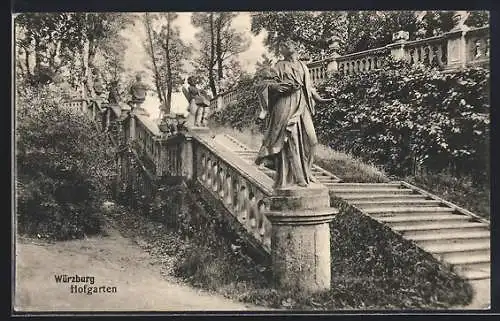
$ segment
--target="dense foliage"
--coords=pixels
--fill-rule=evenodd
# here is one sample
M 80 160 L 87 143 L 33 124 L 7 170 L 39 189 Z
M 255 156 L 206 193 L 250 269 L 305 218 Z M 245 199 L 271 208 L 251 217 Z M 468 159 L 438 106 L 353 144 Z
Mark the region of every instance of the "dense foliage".
M 403 62 L 388 61 L 386 68 L 356 75 L 333 74 L 322 84 L 318 86 L 319 93 L 326 97 L 334 97 L 335 101 L 329 104 L 318 104 L 314 119 L 317 133 L 323 143 L 339 151 L 349 151 L 367 161 L 382 165 L 390 174 L 403 175 L 413 174 L 417 166 L 433 172 L 449 170 L 455 175 L 471 175 L 479 182 L 483 182 L 489 178 L 489 70 L 481 68 L 469 68 L 459 71 L 448 72 L 421 66 L 411 66 Z M 248 128 L 263 130 L 265 122 L 258 120 L 259 104 L 251 79 L 243 79 L 237 88 L 237 100 L 212 116 L 213 121 L 239 129 Z
M 414 165 L 420 165 L 431 171 L 439 171 L 449 168 L 455 175 L 472 174 L 478 182 L 486 180 L 489 176 L 488 162 L 489 158 L 488 140 L 489 136 L 489 70 L 481 68 L 470 68 L 454 72 L 448 72 L 422 67 L 413 67 L 401 62 L 390 62 L 387 68 L 363 74 L 345 76 L 337 74 L 330 77 L 326 82 L 319 86 L 319 91 L 322 95 L 337 98 L 333 104 L 318 106 L 315 121 L 317 131 L 323 141 L 336 149 L 343 149 L 354 141 L 360 146 L 354 153 L 383 165 L 391 172 L 399 174 L 408 174 Z
M 202 196 L 203 188 L 196 184 L 176 187 L 176 193 L 165 194 L 165 202 L 179 201 L 182 194 L 182 206 L 176 207 L 176 211 L 164 212 L 164 217 L 156 216 L 164 225 L 137 216 L 123 214 L 116 216 L 128 233 L 141 233 L 140 237 L 146 239 L 145 248 L 162 262 L 167 273 L 180 277 L 190 284 L 214 291 L 233 299 L 274 308 L 310 310 L 361 309 L 399 309 L 448 307 L 469 303 L 472 294 L 470 285 L 463 281 L 447 267 L 439 263 L 431 256 L 373 220 L 355 211 L 344 203 L 333 203 L 342 210 L 331 224 L 332 290 L 306 296 L 296 291 L 284 291 L 274 288 L 269 262 L 254 259 L 250 252 L 239 224 L 231 224 L 226 215 L 222 215 L 217 203 Z M 129 226 L 135 226 L 132 232 Z
M 279 45 L 285 40 L 291 39 L 301 44 L 304 55 L 309 56 L 313 59 L 318 60 L 336 51 L 343 55 L 384 46 L 391 43 L 393 33 L 403 30 L 409 32 L 409 40 L 414 40 L 439 35 L 451 30 L 456 23 L 453 19 L 454 11 L 316 11 L 293 11 L 281 12 L 253 12 L 251 30 L 256 36 L 264 30 L 266 31 L 265 45 L 275 54 L 279 54 Z M 479 27 L 488 24 L 488 11 L 470 11 L 465 23 L 471 27 Z
M 103 198 L 109 196 L 107 183 L 112 173 L 113 159 L 112 151 L 104 135 L 97 133 L 93 124 L 82 115 L 68 109 L 60 109 L 55 98 L 61 94 L 46 87 L 37 89 L 29 88 L 24 92 L 20 92 L 16 106 L 17 117 L 16 146 L 16 157 L 17 171 L 16 175 L 17 201 L 17 226 L 20 233 L 42 238 L 61 239 L 78 238 L 99 232 L 102 222 L 102 218 L 99 208 Z
M 249 128 L 259 130 L 263 130 L 265 127 L 265 121 L 261 120 L 258 118 L 260 107 L 257 93 L 255 89 L 255 84 L 258 79 L 247 76 L 245 77 L 241 77 L 235 89 L 236 95 L 234 101 L 227 106 L 211 115 L 210 120 L 215 122 L 220 125 L 226 125 L 241 130 L 245 128 Z

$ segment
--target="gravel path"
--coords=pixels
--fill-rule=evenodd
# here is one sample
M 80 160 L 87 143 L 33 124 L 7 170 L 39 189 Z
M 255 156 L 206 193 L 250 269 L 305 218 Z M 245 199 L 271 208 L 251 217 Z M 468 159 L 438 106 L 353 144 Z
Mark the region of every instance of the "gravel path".
M 119 234 L 116 230 L 111 229 L 108 236 L 63 242 L 44 243 L 31 239 L 19 240 L 16 247 L 16 290 L 14 303 L 16 311 L 193 311 L 226 310 L 264 310 L 262 308 L 231 301 L 225 298 L 192 288 L 175 281 L 167 279 L 160 274 L 160 267 L 153 262 L 152 258 L 135 243 Z M 116 293 L 95 293 L 91 295 L 80 293 L 71 293 L 71 284 L 83 287 L 85 283 L 57 283 L 54 275 L 63 275 L 94 276 L 94 285 L 87 283 L 87 287 L 116 287 Z

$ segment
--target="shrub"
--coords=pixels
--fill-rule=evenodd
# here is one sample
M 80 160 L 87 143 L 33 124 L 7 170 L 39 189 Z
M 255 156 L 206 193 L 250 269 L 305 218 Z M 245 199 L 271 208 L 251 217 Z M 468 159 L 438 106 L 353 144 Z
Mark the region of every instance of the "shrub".
M 367 161 L 382 165 L 388 173 L 401 176 L 412 174 L 417 165 L 434 172 L 450 170 L 454 176 L 471 175 L 477 183 L 484 183 L 489 177 L 489 70 L 477 67 L 451 72 L 389 60 L 383 69 L 355 75 L 333 74 L 323 83 L 318 86 L 318 92 L 323 96 L 336 98 L 335 102 L 328 104 L 318 104 L 314 120 L 317 133 L 322 143 L 340 151 L 349 151 Z M 259 105 L 252 78 L 243 78 L 236 88 L 237 100 L 212 116 L 212 121 L 239 129 L 249 128 L 262 131 L 266 124 L 258 119 Z
M 30 88 L 20 93 L 16 105 L 17 117 L 16 141 L 17 185 L 18 197 L 17 208 L 18 226 L 19 232 L 34 236 L 61 239 L 81 238 L 85 235 L 99 232 L 102 220 L 99 208 L 102 199 L 109 196 L 108 181 L 113 172 L 112 150 L 105 136 L 98 133 L 91 122 L 83 116 L 72 110 L 59 108 L 56 98 L 60 93 L 50 90 L 46 87 Z
M 240 130 L 247 128 L 254 130 L 263 130 L 265 127 L 265 122 L 258 118 L 260 107 L 257 93 L 255 90 L 255 79 L 248 77 L 242 77 L 235 88 L 236 94 L 234 101 L 227 106 L 211 115 L 210 120 L 222 125 L 227 125 Z
M 411 66 L 401 62 L 390 61 L 386 68 L 364 74 L 348 75 L 334 74 L 317 89 L 322 95 L 337 98 L 333 104 L 318 105 L 315 120 L 316 128 L 321 140 L 336 149 L 345 149 L 347 144 L 358 143 L 361 147 L 353 152 L 357 155 L 384 165 L 388 171 L 400 175 L 409 174 L 416 162 L 429 170 L 437 172 L 450 168 L 455 175 L 472 174 L 480 183 L 489 177 L 488 161 L 489 117 L 489 70 L 477 67 L 451 72 L 447 72 L 420 66 Z M 358 133 L 349 138 L 348 132 Z
M 260 266 L 246 254 L 244 243 L 238 249 L 233 226 L 229 224 L 221 213 L 215 210 L 214 202 L 208 202 L 200 196 L 200 190 L 192 184 L 189 189 L 185 189 L 186 195 L 182 218 L 185 222 L 178 235 L 183 239 L 187 232 L 189 237 L 184 243 L 182 253 L 175 253 L 173 272 L 193 285 L 218 292 L 234 299 L 275 308 L 307 310 L 364 309 L 390 309 L 439 308 L 468 304 L 472 296 L 472 287 L 459 277 L 448 267 L 439 263 L 435 258 L 393 232 L 388 228 L 360 213 L 340 200 L 334 199 L 331 204 L 341 209 L 341 214 L 336 216 L 330 227 L 331 235 L 332 279 L 331 290 L 309 295 L 305 295 L 297 290 L 285 291 L 274 288 L 268 263 Z

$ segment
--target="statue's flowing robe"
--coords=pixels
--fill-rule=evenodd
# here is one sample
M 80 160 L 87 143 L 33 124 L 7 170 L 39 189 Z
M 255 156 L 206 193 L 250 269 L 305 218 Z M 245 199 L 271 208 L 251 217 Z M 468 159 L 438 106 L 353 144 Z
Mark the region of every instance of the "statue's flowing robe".
M 312 119 L 315 112 L 315 102 L 312 95 L 313 90 L 309 73 L 307 67 L 301 62 L 279 61 L 266 79 L 257 88 L 261 104 L 269 112 L 269 118 L 262 146 L 255 163 L 260 164 L 264 159 L 269 158 L 274 160 L 277 173 L 275 180 L 275 187 L 279 188 L 296 184 L 306 185 L 315 180 L 312 174 L 312 158 L 310 154 L 312 147 L 318 143 Z M 286 93 L 274 93 L 270 85 L 274 83 L 286 83 L 299 88 Z

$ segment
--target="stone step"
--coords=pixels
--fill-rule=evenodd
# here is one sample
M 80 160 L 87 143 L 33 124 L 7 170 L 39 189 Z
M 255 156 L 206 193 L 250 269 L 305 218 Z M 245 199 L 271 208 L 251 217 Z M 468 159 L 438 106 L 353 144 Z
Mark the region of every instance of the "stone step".
M 435 212 L 429 211 L 427 212 L 403 212 L 381 213 L 377 213 L 369 214 L 372 218 L 389 223 L 392 221 L 410 221 L 420 222 L 424 221 L 429 217 L 435 218 L 437 220 L 441 219 L 446 220 L 452 220 L 456 219 L 461 220 L 467 220 L 471 219 L 467 216 L 462 215 L 449 212 Z
M 466 242 L 461 243 L 439 244 L 432 244 L 432 243 L 422 246 L 423 249 L 431 253 L 442 253 L 463 252 L 474 251 L 479 250 L 490 249 L 490 239 L 484 240 L 470 240 Z
M 441 253 L 433 253 L 434 256 L 438 257 L 442 260 L 447 262 L 453 265 L 462 265 L 466 264 L 468 265 L 472 263 L 481 263 L 490 262 L 490 248 L 481 249 L 476 249 L 465 251 L 460 251 Z
M 390 194 L 386 193 L 382 194 L 369 194 L 354 193 L 350 194 L 342 194 L 341 197 L 349 203 L 359 201 L 367 201 L 374 202 L 378 201 L 395 200 L 403 201 L 405 200 L 409 201 L 424 200 L 429 199 L 425 195 L 417 194 L 399 195 L 401 194 Z
M 376 219 L 389 225 L 391 228 L 403 226 L 419 225 L 427 223 L 438 222 L 443 222 L 447 223 L 456 222 L 467 222 L 469 218 L 464 216 L 451 214 L 427 214 L 429 215 L 421 214 L 415 215 L 405 215 L 389 217 L 373 217 Z
M 407 195 L 415 193 L 411 189 L 399 188 L 386 188 L 388 187 L 380 188 L 364 187 L 356 188 L 342 187 L 338 187 L 341 183 L 336 183 L 332 184 L 326 184 L 326 185 L 332 193 L 340 197 L 344 194 L 350 194 L 354 193 L 365 194 L 382 194 L 380 193 L 389 194 Z
M 367 188 L 365 187 L 372 188 L 397 188 L 401 187 L 401 184 L 397 182 L 385 183 L 349 183 L 345 182 L 347 183 L 339 183 L 334 186 L 334 187 L 345 188 Z
M 453 264 L 455 270 L 463 271 L 468 270 L 473 270 L 486 272 L 490 273 L 491 269 L 491 264 L 490 260 L 486 260 L 480 259 L 479 260 L 466 262 L 464 263 Z
M 428 243 L 438 244 L 442 243 L 444 244 L 457 243 L 462 241 L 482 239 L 490 239 L 490 233 L 487 229 L 483 231 L 463 231 L 459 233 L 447 233 L 437 234 L 432 231 L 430 233 L 417 235 L 409 235 L 407 238 L 412 240 L 422 245 Z
M 427 207 L 390 207 L 368 208 L 363 211 L 368 214 L 389 213 L 426 213 L 445 212 L 450 213 L 454 212 L 454 209 L 449 207 L 441 207 L 431 206 Z M 466 217 L 469 218 L 469 216 Z
M 348 202 L 351 204 L 363 209 L 375 208 L 386 207 L 425 207 L 438 206 L 442 203 L 438 200 L 434 200 L 416 199 L 412 200 L 404 199 L 403 200 L 399 199 L 395 199 L 391 200 L 383 200 L 379 201 L 367 200 L 360 200 Z
M 336 183 L 338 180 L 336 178 L 332 177 L 319 177 L 315 175 L 314 175 L 317 180 L 318 178 L 318 182 L 324 184 L 332 183 Z
M 475 280 L 490 279 L 491 277 L 491 272 L 489 271 L 469 270 L 465 270 L 463 271 L 457 271 L 457 273 L 465 279 L 468 280 Z
M 421 224 L 412 224 L 410 225 L 393 227 L 393 230 L 397 231 L 406 236 L 415 235 L 427 234 L 432 233 L 438 234 L 445 233 L 458 233 L 466 231 L 468 232 L 479 231 L 483 231 L 488 228 L 484 223 L 468 222 L 467 221 L 461 222 L 445 222 L 424 222 Z

